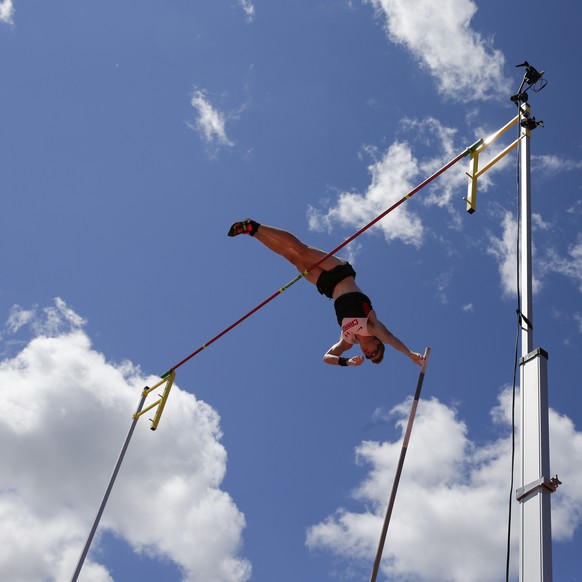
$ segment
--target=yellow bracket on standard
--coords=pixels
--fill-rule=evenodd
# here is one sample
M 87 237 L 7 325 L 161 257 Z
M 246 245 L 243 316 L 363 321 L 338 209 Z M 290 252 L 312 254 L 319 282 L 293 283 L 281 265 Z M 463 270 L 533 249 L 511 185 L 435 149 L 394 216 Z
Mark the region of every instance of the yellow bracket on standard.
M 175 371 L 171 371 L 170 373 L 164 375 L 164 378 L 158 383 L 152 387 L 145 387 L 142 393 L 142 397 L 146 397 L 153 391 L 165 384 L 164 391 L 158 400 L 149 406 L 142 410 L 137 412 L 133 415 L 133 419 L 137 419 L 147 412 L 157 406 L 157 410 L 152 422 L 151 430 L 156 430 L 158 425 L 172 386 L 176 375 Z
M 519 113 L 503 127 L 485 139 L 480 146 L 471 150 L 469 164 L 469 172 L 466 173 L 469 178 L 468 191 L 466 200 L 466 211 L 471 214 L 476 211 L 477 185 L 477 181 L 479 177 L 515 148 L 524 136 L 529 136 L 529 131 L 524 132 L 513 142 L 489 161 L 483 168 L 479 169 L 478 164 L 480 153 L 498 138 L 505 133 L 522 119 L 529 117 L 530 108 L 528 104 L 521 104 Z

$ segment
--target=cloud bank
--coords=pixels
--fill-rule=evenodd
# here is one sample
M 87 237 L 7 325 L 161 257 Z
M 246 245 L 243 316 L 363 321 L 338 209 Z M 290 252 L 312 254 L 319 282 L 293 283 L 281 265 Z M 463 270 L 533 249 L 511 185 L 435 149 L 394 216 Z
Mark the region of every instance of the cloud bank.
M 511 462 L 510 425 L 511 393 L 505 389 L 490 417 L 504 436 L 492 442 L 479 445 L 469 440 L 467 428 L 454 409 L 434 399 L 421 402 L 411 439 L 383 554 L 382 572 L 394 582 L 493 582 L 504 578 L 508 512 L 507 504 Z M 325 550 L 351 565 L 360 564 L 363 575 L 371 570 L 401 447 L 400 439 L 394 442 L 363 441 L 356 450 L 356 462 L 370 468 L 368 474 L 353 492 L 353 498 L 359 509 L 340 508 L 325 520 L 309 528 L 306 541 L 310 549 Z M 550 420 L 552 472 L 558 471 L 563 482 L 568 484 L 552 496 L 552 526 L 554 540 L 569 540 L 582 521 L 582 435 L 568 418 L 551 411 Z M 404 435 L 411 402 L 405 402 L 392 409 L 388 418 L 393 419 Z M 518 550 L 518 526 L 514 526 L 512 544 L 513 571 L 517 568 Z M 515 513 L 513 523 L 519 523 Z
M 0 552 L 0 570 L 6 580 L 67 580 L 72 576 L 144 386 L 160 379 L 144 377 L 139 368 L 129 362 L 114 365 L 93 349 L 83 327 L 84 321 L 60 299 L 47 310 L 12 310 L 5 334 L 31 325 L 35 335 L 17 354 L 0 362 L 0 384 L 5 387 L 0 415 L 1 462 L 3 471 L 0 493 L 0 530 L 3 543 Z M 221 444 L 220 418 L 210 406 L 174 385 L 158 431 L 151 432 L 148 420 L 140 419 L 99 528 L 124 539 L 134 550 L 176 562 L 188 582 L 242 582 L 250 579 L 250 563 L 239 555 L 245 519 L 228 494 L 220 489 L 226 470 L 226 451 Z M 83 579 L 97 582 L 114 580 L 92 553 L 83 568 Z

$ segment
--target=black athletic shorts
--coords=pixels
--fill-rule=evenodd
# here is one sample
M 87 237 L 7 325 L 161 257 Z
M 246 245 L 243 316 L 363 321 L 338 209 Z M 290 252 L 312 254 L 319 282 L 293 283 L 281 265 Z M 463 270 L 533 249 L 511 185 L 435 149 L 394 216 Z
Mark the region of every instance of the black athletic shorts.
M 344 318 L 366 318 L 373 309 L 370 298 L 360 292 L 349 292 L 338 297 L 334 302 L 334 306 L 338 323 L 341 327 Z
M 355 278 L 356 273 L 352 266 L 347 262 L 344 263 L 339 265 L 328 271 L 323 270 L 318 278 L 316 286 L 320 294 L 326 295 L 327 297 L 332 298 L 335 287 L 339 282 L 348 277 L 351 276 Z

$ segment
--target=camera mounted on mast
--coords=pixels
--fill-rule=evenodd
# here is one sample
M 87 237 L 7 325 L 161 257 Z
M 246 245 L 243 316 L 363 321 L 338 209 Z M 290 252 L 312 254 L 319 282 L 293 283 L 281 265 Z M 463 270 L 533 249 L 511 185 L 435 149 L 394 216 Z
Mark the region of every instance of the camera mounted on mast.
M 536 93 L 541 91 L 547 84 L 547 80 L 543 78 L 544 71 L 538 71 L 526 61 L 516 66 L 516 68 L 525 66 L 525 71 L 523 79 L 519 88 L 516 94 L 510 97 L 511 101 L 525 103 L 528 101 L 528 95 L 527 91 L 531 89 Z M 527 87 L 524 89 L 527 84 Z

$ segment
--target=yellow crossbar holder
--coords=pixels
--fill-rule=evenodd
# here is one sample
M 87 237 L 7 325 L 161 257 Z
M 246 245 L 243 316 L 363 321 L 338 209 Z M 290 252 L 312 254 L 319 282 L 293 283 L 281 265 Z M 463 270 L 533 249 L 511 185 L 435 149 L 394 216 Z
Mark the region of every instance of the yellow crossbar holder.
M 152 421 L 151 430 L 156 430 L 157 428 L 167 400 L 176 375 L 175 371 L 172 370 L 169 374 L 165 375 L 163 379 L 151 388 L 146 386 L 141 394 L 143 398 L 147 397 L 150 393 L 165 384 L 165 387 L 163 392 L 159 399 L 155 402 L 142 410 L 137 411 L 133 416 L 135 420 L 139 419 L 142 415 L 156 407 L 158 408 Z
M 469 164 L 469 171 L 465 173 L 469 179 L 467 198 L 465 198 L 466 204 L 466 211 L 471 214 L 476 211 L 477 187 L 477 181 L 479 177 L 509 153 L 517 147 L 522 138 L 529 135 L 529 130 L 523 133 L 514 141 L 489 161 L 483 168 L 479 169 L 478 165 L 479 159 L 479 154 L 498 138 L 519 122 L 524 117 L 529 117 L 530 107 L 526 102 L 525 104 L 521 104 L 519 113 L 503 127 L 482 141 L 481 145 L 471 150 Z

